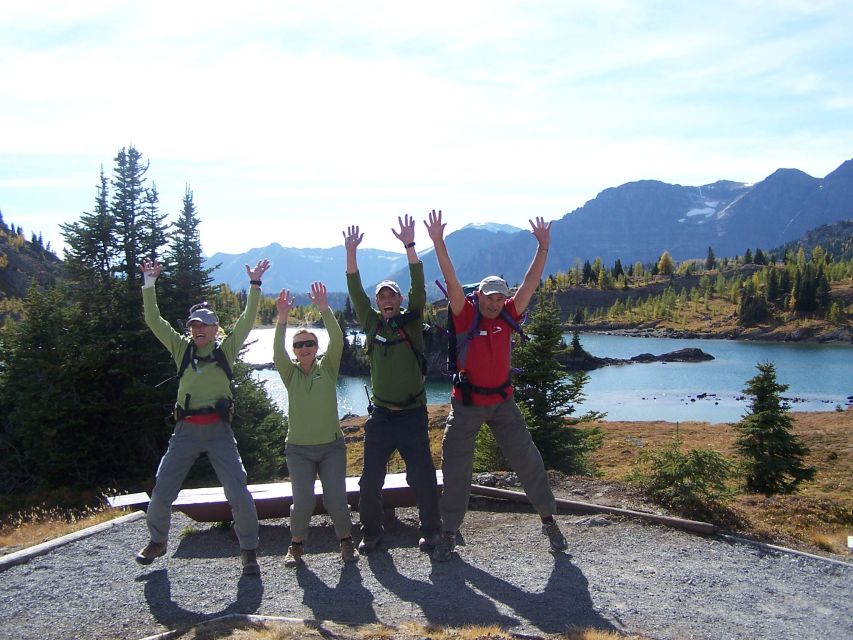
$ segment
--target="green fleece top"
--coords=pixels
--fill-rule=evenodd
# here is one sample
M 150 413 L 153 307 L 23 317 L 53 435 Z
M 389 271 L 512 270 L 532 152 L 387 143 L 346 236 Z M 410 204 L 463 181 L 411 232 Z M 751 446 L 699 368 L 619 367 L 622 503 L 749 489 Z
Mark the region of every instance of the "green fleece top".
M 332 311 L 328 309 L 320 313 L 329 335 L 329 344 L 325 354 L 314 361 L 307 375 L 296 360 L 291 360 L 285 350 L 286 326 L 277 323 L 275 327 L 273 361 L 288 392 L 288 424 L 287 443 L 295 445 L 313 445 L 326 444 L 343 437 L 338 416 L 336 386 L 343 348 L 343 333 Z
M 195 370 L 192 366 L 187 367 L 179 382 L 177 403 L 185 410 L 193 410 L 212 407 L 222 397 L 232 398 L 230 382 L 224 371 L 212 360 L 198 360 Z M 143 287 L 144 320 L 160 342 L 170 351 L 176 367 L 180 367 L 185 352 L 191 343 L 191 338 L 175 331 L 171 324 L 161 317 L 156 298 L 155 286 Z M 220 344 L 228 362 L 232 367 L 242 346 L 254 324 L 260 300 L 260 290 L 251 286 L 248 296 L 247 306 L 235 324 L 234 328 Z M 215 345 L 212 343 L 196 350 L 200 359 L 211 355 Z M 189 406 L 185 406 L 188 394 L 190 398 Z
M 413 350 L 401 337 L 400 333 L 384 322 L 379 312 L 373 308 L 371 302 L 363 288 L 359 272 L 347 274 L 348 290 L 356 316 L 366 336 L 375 334 L 387 342 L 375 341 L 370 351 L 370 369 L 373 401 L 376 405 L 393 409 L 412 408 L 426 405 L 426 396 L 421 365 Z M 426 302 L 423 262 L 409 263 L 411 286 L 408 294 L 409 310 L 422 311 Z M 423 326 L 422 313 L 402 326 L 418 353 L 424 353 Z

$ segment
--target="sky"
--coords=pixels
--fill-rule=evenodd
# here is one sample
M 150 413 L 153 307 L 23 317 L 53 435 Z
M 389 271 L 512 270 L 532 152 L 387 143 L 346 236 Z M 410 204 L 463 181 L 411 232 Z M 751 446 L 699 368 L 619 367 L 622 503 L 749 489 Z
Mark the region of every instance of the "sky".
M 406 213 L 417 218 L 416 241 L 429 247 L 422 221 L 430 209 L 442 209 L 449 233 L 471 222 L 498 222 L 528 229 L 531 218 L 559 219 L 610 187 L 645 178 L 696 186 L 723 179 L 756 183 L 783 166 L 823 178 L 853 154 L 853 1 L 809 0 L 682 2 L 630 0 L 562 1 L 304 2 L 160 2 L 0 0 L 0 210 L 5 221 L 41 236 L 62 254 L 60 226 L 93 209 L 101 167 L 110 176 L 118 150 L 133 145 L 150 164 L 146 178 L 159 191 L 161 211 L 174 219 L 188 185 L 201 218 L 200 234 L 204 253 L 238 253 L 276 241 L 286 247 L 333 247 L 341 244 L 343 229 L 356 224 L 364 234 L 363 246 L 403 252 L 391 230 Z

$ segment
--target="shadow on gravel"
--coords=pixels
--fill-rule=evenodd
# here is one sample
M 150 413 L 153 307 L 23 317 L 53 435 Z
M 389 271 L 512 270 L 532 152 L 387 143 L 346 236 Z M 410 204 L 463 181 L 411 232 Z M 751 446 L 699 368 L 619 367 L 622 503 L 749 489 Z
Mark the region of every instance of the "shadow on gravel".
M 135 578 L 137 582 L 144 582 L 144 596 L 153 617 L 162 625 L 170 629 L 196 624 L 230 614 L 252 614 L 259 610 L 263 597 L 263 584 L 257 576 L 242 576 L 238 582 L 235 602 L 216 612 L 197 612 L 183 608 L 172 599 L 170 582 L 167 569 L 158 569 Z
M 616 632 L 616 628 L 594 610 L 588 587 L 588 581 L 579 568 L 573 565 L 569 554 L 553 553 L 554 565 L 544 589 L 540 592 L 532 593 L 465 562 L 461 558 L 453 559 L 461 565 L 461 575 L 466 582 L 495 601 L 500 601 L 544 632 L 556 634 L 563 633 L 574 627 L 584 628 L 588 627 Z M 441 588 L 446 576 L 438 565 L 434 564 L 432 578 L 437 587 Z
M 496 624 L 505 628 L 519 625 L 521 620 L 501 614 L 490 599 L 476 592 L 466 584 L 464 573 L 458 571 L 458 564 L 454 570 L 443 572 L 444 576 L 436 581 L 434 569 L 431 582 L 413 579 L 401 574 L 398 570 L 391 555 L 379 552 L 367 556 L 368 564 L 378 582 L 404 602 L 409 602 L 420 607 L 426 620 L 432 624 L 459 626 L 467 624 Z
M 378 622 L 373 606 L 374 596 L 363 584 L 360 570 L 358 564 L 347 564 L 342 567 L 339 581 L 334 588 L 328 587 L 305 563 L 296 568 L 296 579 L 303 592 L 303 603 L 312 610 L 315 620 L 330 620 L 345 624 L 364 624 Z
M 430 624 L 461 626 L 475 624 L 496 624 L 504 628 L 510 628 L 526 622 L 546 633 L 562 633 L 574 627 L 591 627 L 603 630 L 618 631 L 613 625 L 595 611 L 588 590 L 588 581 L 580 570 L 572 564 L 570 556 L 563 554 L 553 554 L 554 565 L 541 592 L 529 591 L 455 557 L 448 563 L 433 563 L 429 582 L 410 578 L 398 572 L 392 556 L 384 553 L 375 553 L 367 556 L 368 565 L 378 581 L 401 600 L 419 607 Z M 499 603 L 514 612 L 515 616 L 507 614 L 499 609 Z

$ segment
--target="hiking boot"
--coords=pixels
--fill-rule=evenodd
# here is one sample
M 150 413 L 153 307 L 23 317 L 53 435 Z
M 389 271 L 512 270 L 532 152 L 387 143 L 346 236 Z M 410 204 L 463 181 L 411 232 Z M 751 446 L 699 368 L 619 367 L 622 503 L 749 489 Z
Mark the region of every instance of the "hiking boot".
M 376 535 L 374 536 L 365 536 L 361 541 L 358 546 L 358 551 L 363 554 L 369 553 L 375 550 L 379 545 L 382 539 L 381 535 Z
M 287 567 L 295 567 L 302 563 L 302 557 L 304 549 L 304 545 L 291 543 L 284 560 L 284 565 Z
M 357 562 L 360 556 L 351 537 L 340 541 L 341 556 L 343 563 L 350 563 Z
M 165 555 L 167 548 L 167 543 L 163 542 L 161 543 L 150 541 L 147 545 L 136 554 L 135 558 L 136 562 L 142 565 L 149 565 L 157 558 Z
M 242 572 L 244 576 L 253 575 L 260 575 L 260 568 L 257 560 L 256 551 L 254 550 L 241 550 L 240 554 L 242 566 Z
M 432 551 L 437 545 L 441 536 L 437 532 L 425 536 L 420 538 L 418 544 L 420 551 L 427 552 Z
M 437 543 L 432 553 L 432 559 L 439 562 L 445 562 L 450 560 L 456 543 L 456 532 L 445 532 L 440 535 Z
M 567 549 L 568 545 L 565 537 L 560 530 L 556 520 L 547 521 L 542 523 L 542 533 L 548 537 L 551 551 L 558 552 Z

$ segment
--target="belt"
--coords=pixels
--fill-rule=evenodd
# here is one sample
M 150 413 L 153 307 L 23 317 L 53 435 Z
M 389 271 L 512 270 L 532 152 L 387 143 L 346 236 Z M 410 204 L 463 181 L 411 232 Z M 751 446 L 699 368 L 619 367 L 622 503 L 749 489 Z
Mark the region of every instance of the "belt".
M 209 413 L 192 415 L 188 415 L 183 418 L 182 421 L 192 424 L 199 425 L 209 425 L 221 421 L 221 417 L 218 412 L 216 413 Z

